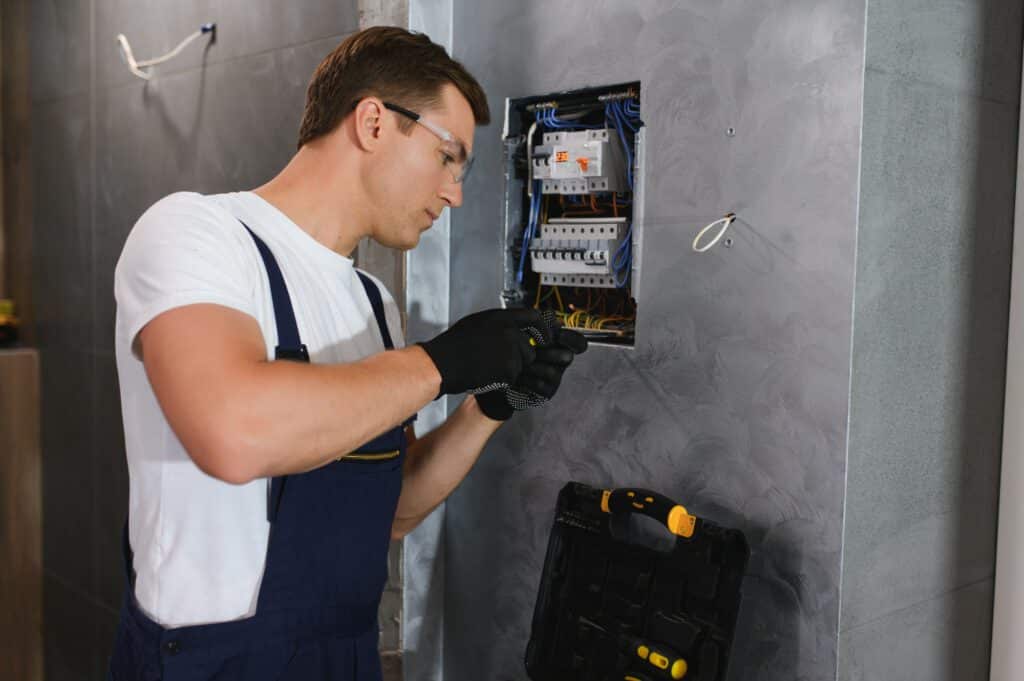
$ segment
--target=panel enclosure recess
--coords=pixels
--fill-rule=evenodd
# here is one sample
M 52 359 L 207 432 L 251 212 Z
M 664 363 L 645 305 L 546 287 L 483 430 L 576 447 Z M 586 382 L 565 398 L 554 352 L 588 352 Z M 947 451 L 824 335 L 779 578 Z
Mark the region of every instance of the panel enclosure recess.
M 528 306 L 554 310 L 564 326 L 578 330 L 592 342 L 625 347 L 634 346 L 641 270 L 643 162 L 646 131 L 640 112 L 640 81 L 507 99 L 503 136 L 504 186 L 503 207 L 504 238 L 502 242 L 503 281 L 502 298 L 505 307 Z

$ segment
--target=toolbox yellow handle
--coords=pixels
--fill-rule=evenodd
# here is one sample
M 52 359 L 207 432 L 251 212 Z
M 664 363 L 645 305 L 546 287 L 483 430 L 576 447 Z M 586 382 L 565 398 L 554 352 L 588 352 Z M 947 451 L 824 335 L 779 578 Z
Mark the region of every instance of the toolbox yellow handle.
M 637 643 L 636 656 L 662 671 L 663 675 L 668 675 L 675 681 L 679 681 L 685 677 L 688 671 L 688 663 L 671 649 L 656 643 Z
M 600 506 L 602 511 L 606 513 L 640 513 L 661 522 L 675 535 L 690 538 L 694 535 L 697 517 L 689 514 L 685 507 L 658 493 L 649 490 L 633 488 L 603 490 Z

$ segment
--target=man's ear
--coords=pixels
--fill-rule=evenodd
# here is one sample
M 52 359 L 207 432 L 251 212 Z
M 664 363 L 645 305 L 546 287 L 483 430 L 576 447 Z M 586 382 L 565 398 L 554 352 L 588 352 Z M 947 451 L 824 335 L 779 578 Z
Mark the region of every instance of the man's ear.
M 366 151 L 373 151 L 378 147 L 382 136 L 384 123 L 383 119 L 385 110 L 383 103 L 379 98 L 373 96 L 364 98 L 358 102 L 354 112 L 354 128 L 356 140 L 359 146 Z

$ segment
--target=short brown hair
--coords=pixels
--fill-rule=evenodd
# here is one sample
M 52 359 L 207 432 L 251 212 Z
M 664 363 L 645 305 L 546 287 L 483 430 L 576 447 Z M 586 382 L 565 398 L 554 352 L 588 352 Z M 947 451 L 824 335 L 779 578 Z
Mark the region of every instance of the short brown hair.
M 479 84 L 460 63 L 452 59 L 441 46 L 434 43 L 425 35 L 396 27 L 372 27 L 351 35 L 338 45 L 317 67 L 307 91 L 307 99 L 299 134 L 298 147 L 332 132 L 364 97 L 375 96 L 413 110 L 429 107 L 440 103 L 441 89 L 445 84 L 453 84 L 468 101 L 478 126 L 490 123 L 490 113 L 485 94 Z M 404 132 L 411 128 L 414 122 L 401 116 L 397 122 Z

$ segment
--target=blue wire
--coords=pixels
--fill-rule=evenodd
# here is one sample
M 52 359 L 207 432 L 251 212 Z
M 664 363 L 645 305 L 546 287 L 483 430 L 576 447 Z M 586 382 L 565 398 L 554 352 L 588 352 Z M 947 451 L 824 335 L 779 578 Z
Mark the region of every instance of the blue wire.
M 525 271 L 526 258 L 529 250 L 529 245 L 536 231 L 537 222 L 541 202 L 540 189 L 541 185 L 540 181 L 534 181 L 534 187 L 526 229 L 524 230 L 522 247 L 519 266 L 517 273 L 517 283 L 522 284 Z
M 522 242 L 521 254 L 519 264 L 517 271 L 517 283 L 521 284 L 524 276 L 526 258 L 529 248 L 529 243 L 531 238 L 532 226 L 533 204 L 533 199 L 531 199 L 530 213 L 527 225 L 524 230 Z
M 613 121 L 627 158 L 627 179 L 630 192 L 633 188 L 632 167 L 632 154 L 626 139 L 620 119 L 615 115 L 616 109 L 613 104 L 606 104 L 606 119 L 611 112 L 610 117 Z
M 623 109 L 621 103 L 615 101 L 613 109 L 615 114 L 623 124 L 631 129 L 635 133 L 638 128 L 632 124 Z
M 627 123 L 636 133 L 637 127 L 631 124 L 643 125 L 643 122 L 640 117 L 640 110 L 638 104 L 635 99 L 628 99 L 622 105 L 620 111 L 625 115 Z
M 617 107 L 617 112 L 621 119 L 634 133 L 637 131 L 638 127 L 633 124 L 632 120 L 638 120 L 627 115 L 621 104 Z
M 621 110 L 622 115 L 623 119 L 632 130 L 635 134 L 639 127 L 640 122 L 638 118 L 628 116 L 625 110 Z M 634 122 L 638 124 L 634 126 Z
M 604 127 L 603 125 L 587 124 L 565 121 L 558 118 L 554 109 L 544 109 L 536 111 L 537 120 L 552 129 L 578 130 L 587 129 L 598 129 Z
M 522 283 L 524 274 L 526 254 L 528 250 L 528 247 L 532 225 L 532 214 L 533 200 L 531 197 L 530 210 L 527 224 L 523 232 L 521 251 L 519 262 L 516 273 L 516 277 L 517 283 Z
M 624 287 L 629 278 L 632 267 L 631 248 L 632 222 L 630 223 L 623 240 L 613 256 L 612 263 L 615 274 L 615 280 L 616 286 L 620 288 Z M 625 275 L 620 279 L 624 271 Z
M 531 206 L 531 213 L 529 218 L 528 233 L 524 242 L 524 251 L 521 255 L 521 264 L 519 278 L 521 282 L 525 272 L 525 263 L 526 259 L 525 255 L 528 253 L 530 244 L 537 231 L 537 223 L 539 215 L 539 211 L 541 200 L 539 182 L 534 191 Z
M 632 233 L 632 222 L 627 229 L 622 242 L 616 251 L 612 259 L 613 270 L 615 275 L 615 283 L 618 288 L 623 288 L 629 280 L 632 267 L 631 239 Z M 613 122 L 627 158 L 627 183 L 631 192 L 633 188 L 632 167 L 632 155 L 623 127 L 630 127 L 635 133 L 635 129 L 627 121 L 627 115 L 622 111 L 618 102 L 606 103 L 606 118 Z

